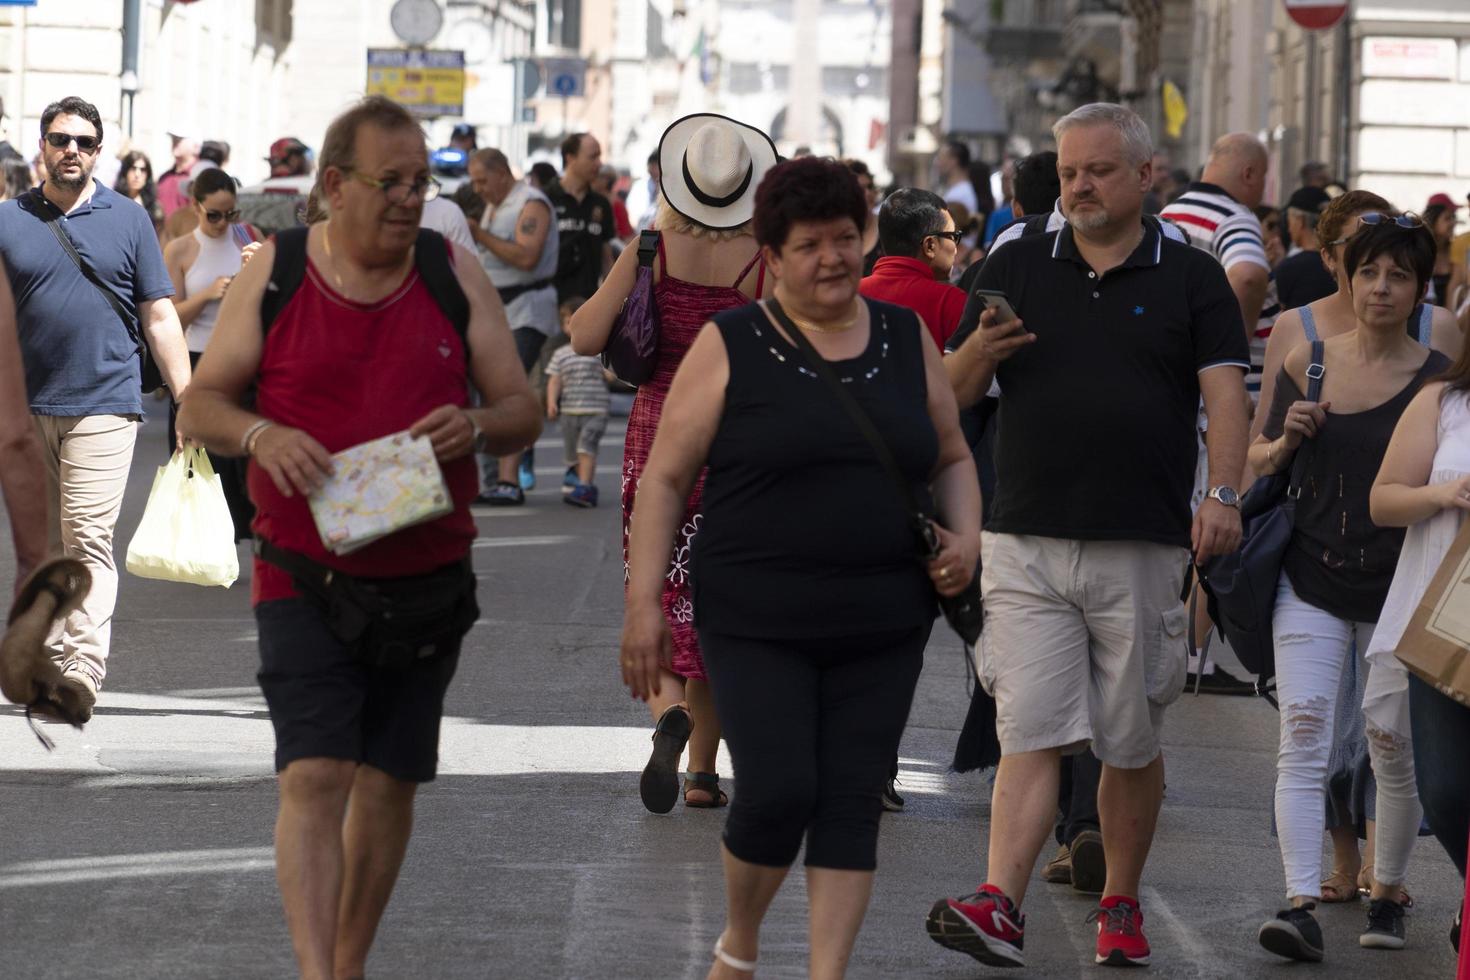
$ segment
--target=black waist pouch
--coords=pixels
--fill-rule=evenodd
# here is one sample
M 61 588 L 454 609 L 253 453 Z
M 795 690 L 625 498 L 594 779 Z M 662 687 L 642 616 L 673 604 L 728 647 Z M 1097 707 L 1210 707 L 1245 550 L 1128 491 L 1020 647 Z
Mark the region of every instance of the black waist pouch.
M 257 538 L 256 554 L 265 561 L 287 572 L 305 597 L 323 612 L 330 630 L 339 641 L 355 648 L 365 663 L 381 669 L 402 670 L 418 662 L 454 653 L 480 614 L 475 595 L 477 582 L 468 558 L 422 575 L 380 579 L 349 576 Z

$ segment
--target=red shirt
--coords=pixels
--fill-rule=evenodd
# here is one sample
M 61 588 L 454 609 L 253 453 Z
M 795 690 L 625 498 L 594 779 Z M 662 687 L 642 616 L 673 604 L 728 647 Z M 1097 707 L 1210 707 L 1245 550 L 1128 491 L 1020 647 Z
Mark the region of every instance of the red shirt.
M 330 288 L 309 261 L 305 277 L 266 335 L 258 378 L 258 412 L 272 421 L 304 430 L 332 453 L 406 429 L 438 406 L 468 404 L 464 344 L 414 270 L 394 293 L 372 306 L 349 301 Z M 252 462 L 248 471 L 249 495 L 257 508 L 254 532 L 280 547 L 295 551 L 321 564 L 359 577 L 389 577 L 422 574 L 465 557 L 477 532 L 469 507 L 479 488 L 473 455 L 440 465 L 455 508 L 441 519 L 401 530 L 345 556 L 331 555 L 324 547 L 304 497 L 283 497 L 267 473 Z M 253 581 L 254 603 L 297 595 L 288 574 L 257 559 Z
M 966 301 L 966 293 L 954 285 L 936 280 L 933 271 L 927 263 L 915 258 L 888 256 L 879 259 L 871 275 L 862 279 L 859 291 L 862 296 L 912 309 L 919 315 L 941 351 L 958 326 Z

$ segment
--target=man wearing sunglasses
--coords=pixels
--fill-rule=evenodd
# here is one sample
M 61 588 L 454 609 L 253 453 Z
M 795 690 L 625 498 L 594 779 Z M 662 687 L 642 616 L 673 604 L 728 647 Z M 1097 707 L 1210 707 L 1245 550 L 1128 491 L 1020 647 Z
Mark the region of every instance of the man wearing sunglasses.
M 949 282 L 961 236 L 945 201 L 935 193 L 915 188 L 902 188 L 889 195 L 878 212 L 879 242 L 882 255 L 870 275 L 861 280 L 859 292 L 864 296 L 906 307 L 918 313 L 941 351 L 958 326 L 966 301 L 966 293 Z
M 91 177 L 101 150 L 103 127 L 96 107 L 72 96 L 47 106 L 42 115 L 40 148 L 49 177 L 40 188 L 0 205 L 0 250 L 13 292 L 30 410 L 42 442 L 48 475 L 47 498 L 50 550 L 81 560 L 91 572 L 93 585 L 81 608 L 70 615 L 48 645 L 68 684 L 77 688 L 88 717 L 105 676 L 117 582 L 112 536 L 125 489 L 142 408 L 141 359 L 145 342 L 172 394 L 180 397 L 190 381 L 190 368 L 182 330 L 170 298 L 174 292 L 147 212 Z

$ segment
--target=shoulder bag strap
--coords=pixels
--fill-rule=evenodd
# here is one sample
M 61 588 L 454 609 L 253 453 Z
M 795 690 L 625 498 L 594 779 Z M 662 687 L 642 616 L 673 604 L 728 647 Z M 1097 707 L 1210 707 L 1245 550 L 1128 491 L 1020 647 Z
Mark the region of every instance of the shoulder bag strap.
M 867 414 L 829 365 L 785 312 L 778 301 L 773 297 L 763 303 L 790 337 L 816 375 L 827 385 L 836 400 L 868 443 L 892 482 L 914 530 L 932 555 L 938 552 L 938 541 L 930 523 L 929 516 L 916 497 L 910 484 L 897 463 L 886 441 Z
M 1317 339 L 1311 343 L 1311 359 L 1306 372 L 1308 383 L 1305 400 L 1313 402 L 1320 401 L 1325 373 L 1324 358 L 1324 341 Z M 1300 480 L 1311 451 L 1305 442 L 1294 455 L 1291 467 L 1291 475 L 1287 494 L 1293 500 L 1300 496 L 1301 486 Z
M 61 228 L 58 220 L 61 216 L 60 211 L 46 199 L 40 190 L 36 188 L 33 192 L 37 214 L 41 221 L 48 226 L 65 252 L 85 279 L 100 293 L 122 322 L 130 337 L 142 352 L 143 342 L 126 308 L 113 292 L 109 290 L 81 256 L 67 233 Z

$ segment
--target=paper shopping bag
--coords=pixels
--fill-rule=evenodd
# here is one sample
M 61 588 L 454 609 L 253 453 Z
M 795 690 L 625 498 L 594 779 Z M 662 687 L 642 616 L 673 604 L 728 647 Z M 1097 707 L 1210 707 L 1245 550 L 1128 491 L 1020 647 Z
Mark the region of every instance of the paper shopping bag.
M 1463 704 L 1470 705 L 1470 521 L 1458 534 L 1421 601 L 1400 642 L 1396 655 L 1412 672 L 1441 692 Z
M 127 571 L 140 577 L 208 586 L 230 586 L 238 577 L 239 571 L 233 524 L 221 482 L 202 447 L 193 447 L 177 453 L 157 472 L 140 524 L 129 545 L 126 560 Z

